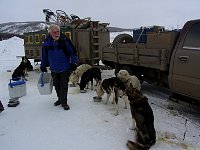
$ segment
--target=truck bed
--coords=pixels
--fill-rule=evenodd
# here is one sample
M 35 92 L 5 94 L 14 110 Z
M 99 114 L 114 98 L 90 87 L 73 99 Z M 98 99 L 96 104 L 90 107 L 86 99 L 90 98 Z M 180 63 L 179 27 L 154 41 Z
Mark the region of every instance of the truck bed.
M 145 43 L 119 43 L 116 48 L 111 47 L 107 47 L 103 48 L 102 55 L 102 60 L 109 61 L 121 64 L 125 64 L 132 65 L 148 67 L 157 69 L 165 71 L 168 70 L 169 62 L 172 51 L 174 47 L 179 34 L 179 32 L 175 31 L 170 31 L 166 32 L 159 32 L 161 33 L 149 32 L 147 35 L 147 42 Z

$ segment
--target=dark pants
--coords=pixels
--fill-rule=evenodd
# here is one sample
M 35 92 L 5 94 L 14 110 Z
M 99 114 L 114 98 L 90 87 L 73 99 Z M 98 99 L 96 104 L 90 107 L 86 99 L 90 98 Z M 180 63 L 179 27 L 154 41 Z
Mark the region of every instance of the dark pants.
M 60 73 L 51 72 L 51 73 L 53 80 L 53 84 L 55 87 L 55 88 L 57 95 L 58 99 L 61 103 L 62 104 L 67 104 L 68 87 L 68 85 L 70 72 L 69 71 L 65 71 Z

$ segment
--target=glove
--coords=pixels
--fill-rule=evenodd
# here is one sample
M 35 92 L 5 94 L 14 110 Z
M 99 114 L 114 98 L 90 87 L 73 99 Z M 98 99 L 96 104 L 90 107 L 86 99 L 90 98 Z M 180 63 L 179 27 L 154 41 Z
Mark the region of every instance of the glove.
M 40 67 L 40 70 L 43 72 L 47 72 L 47 68 L 45 67 Z
M 71 63 L 70 66 L 71 66 L 71 70 L 74 71 L 77 69 L 78 65 L 75 63 Z

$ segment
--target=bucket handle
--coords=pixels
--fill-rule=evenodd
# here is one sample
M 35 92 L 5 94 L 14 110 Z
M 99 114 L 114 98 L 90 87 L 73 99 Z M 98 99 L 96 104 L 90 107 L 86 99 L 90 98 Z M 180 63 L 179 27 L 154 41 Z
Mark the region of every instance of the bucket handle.
M 21 78 L 14 78 L 10 79 L 10 85 L 9 85 L 12 89 L 13 87 L 11 84 L 13 79 L 13 81 L 16 79 L 20 80 L 18 79 L 23 80 L 23 78 L 19 77 Z
M 8 85 L 12 88 L 14 87 L 11 85 L 11 81 L 14 79 L 10 79 L 10 84 Z

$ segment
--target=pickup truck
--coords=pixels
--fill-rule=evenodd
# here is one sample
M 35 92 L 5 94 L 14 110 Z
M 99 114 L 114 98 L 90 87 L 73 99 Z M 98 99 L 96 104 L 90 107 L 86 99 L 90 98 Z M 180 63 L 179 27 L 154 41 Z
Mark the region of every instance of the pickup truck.
M 115 69 L 115 73 L 122 69 L 128 70 L 130 74 L 134 74 L 139 78 L 141 82 L 144 81 L 156 85 L 169 88 L 174 95 L 178 95 L 199 101 L 200 101 L 200 34 L 200 19 L 198 20 L 191 20 L 185 23 L 182 29 L 178 30 L 166 30 L 163 26 L 142 27 L 138 29 L 133 30 L 133 36 L 126 34 L 121 34 L 115 37 L 115 38 L 111 44 L 103 48 L 101 54 L 101 59 L 104 64 L 109 66 Z

